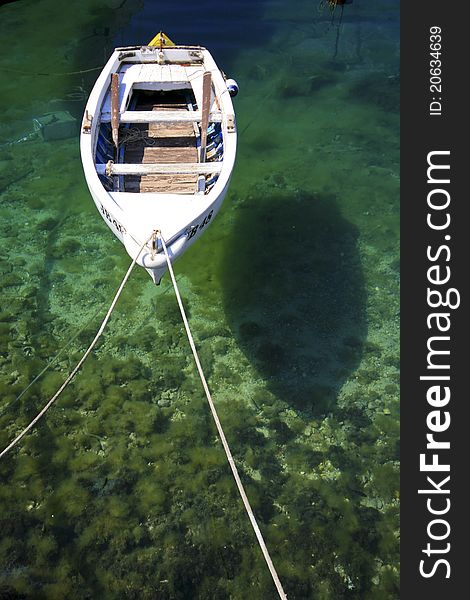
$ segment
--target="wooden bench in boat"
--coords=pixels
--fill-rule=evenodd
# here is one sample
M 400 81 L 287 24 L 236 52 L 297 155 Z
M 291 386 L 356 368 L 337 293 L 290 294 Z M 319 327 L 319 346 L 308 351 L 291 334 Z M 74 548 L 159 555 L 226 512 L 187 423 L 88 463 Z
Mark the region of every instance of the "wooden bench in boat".
M 220 173 L 222 168 L 222 162 L 207 162 L 205 163 L 172 163 L 136 164 L 124 163 L 96 164 L 96 170 L 99 175 L 127 175 L 174 174 L 211 174 Z
M 134 108 L 120 113 L 115 121 L 113 131 L 123 124 L 121 131 L 116 131 L 123 141 L 124 155 L 120 157 L 120 162 L 95 165 L 98 174 L 105 173 L 109 176 L 124 176 L 124 180 L 113 184 L 126 192 L 147 193 L 193 194 L 203 191 L 206 175 L 218 175 L 221 171 L 222 163 L 208 163 L 199 159 L 198 142 L 198 123 L 207 130 L 208 122 L 222 122 L 222 113 L 220 109 L 210 110 L 210 104 L 201 106 L 201 110 L 192 110 L 194 99 L 189 103 L 187 90 L 177 90 L 162 94 L 143 89 L 136 89 Z M 105 112 L 101 118 L 105 122 L 110 118 Z M 129 135 L 126 128 L 130 125 Z
M 180 110 L 142 111 L 126 111 L 120 114 L 119 119 L 119 123 L 165 123 L 182 122 L 186 123 L 201 122 L 202 118 L 202 111 L 196 111 Z M 216 111 L 209 114 L 209 122 L 222 122 L 222 112 Z M 111 117 L 105 113 L 102 117 L 102 122 L 109 122 Z

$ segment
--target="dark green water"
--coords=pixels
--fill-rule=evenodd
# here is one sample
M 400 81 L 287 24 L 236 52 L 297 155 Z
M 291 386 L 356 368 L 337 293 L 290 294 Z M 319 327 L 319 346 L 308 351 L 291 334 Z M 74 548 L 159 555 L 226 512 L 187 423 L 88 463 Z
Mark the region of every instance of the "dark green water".
M 399 424 L 398 411 L 399 351 L 398 147 L 399 141 L 398 2 L 364 0 L 345 6 L 342 21 L 316 2 L 157 2 L 86 0 L 65 3 L 25 0 L 0 6 L 1 76 L 0 169 L 0 450 L 6 446 L 57 390 L 89 344 L 131 260 L 97 214 L 82 176 L 77 137 L 47 143 L 33 136 L 32 118 L 63 109 L 80 119 L 86 97 L 99 71 L 60 75 L 100 67 L 115 45 L 146 42 L 161 28 L 177 42 L 204 44 L 212 50 L 220 66 L 241 85 L 236 104 L 239 135 L 238 159 L 229 194 L 215 223 L 175 268 L 211 390 L 263 535 L 290 600 L 398 599 Z M 233 482 L 194 367 L 168 277 L 157 289 L 143 270 L 134 271 L 99 346 L 62 397 L 20 447 L 0 461 L 0 598 L 273 599 L 277 595 Z M 18 395 L 60 350 L 56 363 L 17 401 Z

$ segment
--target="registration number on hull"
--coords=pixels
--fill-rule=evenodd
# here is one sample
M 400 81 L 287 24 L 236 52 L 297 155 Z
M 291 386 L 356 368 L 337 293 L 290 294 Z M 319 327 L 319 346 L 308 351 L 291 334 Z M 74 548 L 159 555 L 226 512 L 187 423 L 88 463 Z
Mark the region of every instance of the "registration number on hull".
M 201 223 L 197 224 L 191 226 L 188 236 L 188 240 L 191 240 L 196 234 L 198 232 L 204 228 L 210 221 L 213 214 L 213 210 L 211 210 L 205 217 Z
M 124 234 L 126 231 L 123 225 L 121 225 L 105 207 L 100 203 L 100 209 L 103 216 L 120 234 Z

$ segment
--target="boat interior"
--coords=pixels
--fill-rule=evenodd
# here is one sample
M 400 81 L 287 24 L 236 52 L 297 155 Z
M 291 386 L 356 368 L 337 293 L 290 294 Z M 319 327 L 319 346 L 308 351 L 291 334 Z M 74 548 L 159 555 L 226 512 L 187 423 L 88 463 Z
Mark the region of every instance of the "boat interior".
M 191 85 L 176 87 L 165 85 L 160 89 L 153 83 L 147 87 L 141 83 L 137 86 L 132 86 L 127 96 L 125 109 L 120 116 L 117 149 L 113 141 L 111 118 L 102 118 L 97 138 L 95 161 L 100 180 L 107 191 L 167 194 L 204 194 L 209 192 L 219 177 L 224 151 L 224 143 L 220 117 L 209 120 L 202 163 L 201 159 L 201 111 Z

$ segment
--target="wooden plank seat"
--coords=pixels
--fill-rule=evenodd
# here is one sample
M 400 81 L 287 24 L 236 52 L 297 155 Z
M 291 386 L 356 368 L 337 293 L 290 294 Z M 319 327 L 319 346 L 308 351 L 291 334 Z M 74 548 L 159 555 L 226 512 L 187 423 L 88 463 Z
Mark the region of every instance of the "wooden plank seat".
M 207 162 L 205 163 L 168 163 L 140 164 L 120 163 L 96 164 L 96 170 L 99 175 L 138 175 L 161 174 L 209 174 L 220 173 L 223 162 Z
M 119 123 L 165 123 L 182 122 L 186 123 L 199 122 L 203 119 L 201 111 L 176 110 L 164 110 L 142 111 L 136 110 L 134 111 L 126 111 L 120 114 Z M 222 122 L 222 113 L 219 111 L 214 111 L 209 116 L 209 122 Z M 111 117 L 107 114 L 102 114 L 102 122 L 109 122 Z

